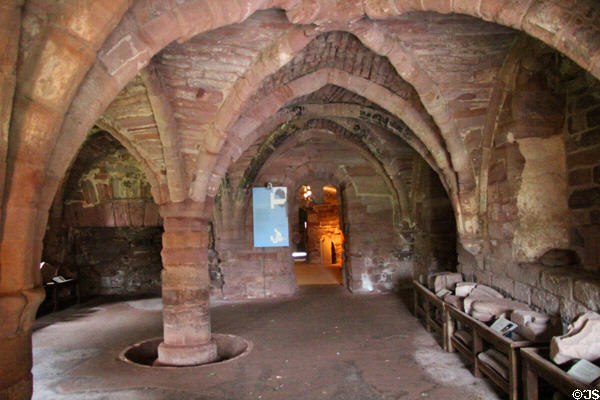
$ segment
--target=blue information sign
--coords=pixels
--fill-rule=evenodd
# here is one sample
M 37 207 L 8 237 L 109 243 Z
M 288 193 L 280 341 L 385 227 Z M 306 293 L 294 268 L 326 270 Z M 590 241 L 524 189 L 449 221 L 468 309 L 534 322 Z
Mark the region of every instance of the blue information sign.
M 252 188 L 253 196 L 253 217 L 254 247 L 284 247 L 289 246 L 289 235 L 287 209 L 287 188 L 283 187 L 261 188 Z

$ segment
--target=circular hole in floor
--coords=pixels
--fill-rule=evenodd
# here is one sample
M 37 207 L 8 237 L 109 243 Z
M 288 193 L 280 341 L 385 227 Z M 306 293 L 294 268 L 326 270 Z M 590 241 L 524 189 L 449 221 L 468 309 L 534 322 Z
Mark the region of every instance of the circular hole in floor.
M 196 368 L 213 365 L 217 363 L 222 363 L 243 357 L 251 351 L 252 347 L 252 343 L 241 337 L 233 335 L 223 334 L 213 334 L 212 338 L 216 341 L 218 359 L 213 362 L 196 366 L 177 367 L 173 366 L 155 366 L 154 363 L 158 356 L 158 346 L 163 341 L 163 337 L 148 339 L 137 343 L 127 348 L 120 354 L 119 359 L 126 362 L 145 367 L 160 368 Z

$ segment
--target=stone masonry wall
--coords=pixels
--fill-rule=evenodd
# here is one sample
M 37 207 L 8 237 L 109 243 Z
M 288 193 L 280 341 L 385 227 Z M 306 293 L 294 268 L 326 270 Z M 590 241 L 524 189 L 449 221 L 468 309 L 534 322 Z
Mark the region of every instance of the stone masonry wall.
M 87 227 L 85 228 L 72 228 L 70 233 L 72 246 L 71 257 L 81 283 L 82 296 L 103 295 L 146 295 L 161 296 L 161 282 L 160 275 L 162 267 L 160 254 L 162 231 L 161 227 L 142 228 L 132 227 L 109 228 L 105 227 Z
M 293 262 L 290 248 L 286 247 L 277 248 L 254 248 L 252 240 L 252 206 L 250 200 L 250 191 L 239 197 L 232 194 L 222 187 L 221 195 L 217 199 L 213 214 L 214 234 L 214 249 L 212 253 L 211 297 L 218 299 L 268 298 L 293 294 L 297 288 L 293 273 Z
M 537 82 L 522 85 L 517 91 L 509 93 L 499 114 L 488 174 L 486 227 L 481 251 L 473 256 L 459 246 L 460 269 L 467 278 L 492 286 L 509 296 L 548 313 L 558 314 L 567 323 L 581 312 L 600 309 L 600 281 L 597 270 L 598 235 L 592 217 L 599 204 L 593 193 L 598 186 L 593 179 L 593 172 L 599 162 L 600 150 L 597 131 L 598 100 L 589 82 L 583 83 L 582 78 L 564 77 L 564 71 L 552 75 L 552 68 L 546 68 L 546 78 L 561 76 L 564 81 L 559 88 L 548 85 L 549 80 L 537 74 Z M 527 197 L 534 203 L 539 199 L 538 209 L 522 202 L 522 195 L 528 185 L 536 189 Z M 536 75 L 523 66 L 516 79 L 523 83 L 523 75 Z M 545 173 L 527 173 L 532 164 L 537 167 L 545 166 Z M 562 237 L 563 223 L 569 230 L 569 237 Z M 568 198 L 568 209 L 564 204 Z
M 83 146 L 70 171 L 62 190 L 58 193 L 51 210 L 44 246 L 44 260 L 64 267 L 80 280 L 82 296 L 105 295 L 160 295 L 161 277 L 161 247 L 162 221 L 150 193 L 150 187 L 140 166 L 130 153 L 106 132 L 92 134 Z
M 355 292 L 384 292 L 409 285 L 413 275 L 413 266 L 412 253 L 409 246 L 401 239 L 393 225 L 394 217 L 393 203 L 390 196 L 362 195 L 356 193 L 353 186 L 348 185 L 342 190 L 343 202 L 342 213 L 343 213 L 346 262 L 345 267 L 346 283 L 349 289 Z
M 457 266 L 457 255 L 456 251 L 457 237 L 454 213 L 449 198 L 436 174 L 426 163 L 423 159 L 414 157 L 412 203 L 414 218 L 413 234 L 414 276 L 416 280 L 421 275 L 426 275 L 432 272 L 441 271 L 455 271 Z
M 570 240 L 571 248 L 576 251 L 586 270 L 600 272 L 600 82 L 584 73 L 580 73 L 568 83 L 567 110 L 567 127 L 565 137 L 567 145 L 567 165 L 568 171 L 570 222 Z

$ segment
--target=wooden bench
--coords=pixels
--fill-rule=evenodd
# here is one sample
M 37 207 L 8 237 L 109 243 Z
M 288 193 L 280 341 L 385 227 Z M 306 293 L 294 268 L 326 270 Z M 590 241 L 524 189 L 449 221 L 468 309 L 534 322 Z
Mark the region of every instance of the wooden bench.
M 593 390 L 593 386 L 582 383 L 574 379 L 558 366 L 549 360 L 549 351 L 548 347 L 536 348 L 527 347 L 520 350 L 523 362 L 523 375 L 524 399 L 529 400 L 539 400 L 539 378 L 541 378 L 553 388 L 563 394 L 568 398 L 572 398 L 572 393 L 577 389 L 582 391 Z
M 445 312 L 446 303 L 433 292 L 417 281 L 413 280 L 414 310 L 415 317 L 423 316 L 426 329 L 430 332 L 434 331 L 440 335 L 442 339 L 442 346 L 445 351 L 447 351 L 447 343 L 448 343 Z
M 447 320 L 446 327 L 448 331 L 446 335 L 450 338 L 449 343 L 449 351 L 453 351 L 457 350 L 467 358 L 473 362 L 473 374 L 477 377 L 486 376 L 499 387 L 508 394 L 511 400 L 517 400 L 519 397 L 520 383 L 520 348 L 533 346 L 533 343 L 525 340 L 521 341 L 515 341 L 498 333 L 483 323 L 473 318 L 462 311 L 450 305 L 446 305 L 446 316 Z M 481 352 L 488 348 L 492 348 L 508 357 L 508 380 L 503 377 L 493 369 L 481 361 L 477 356 Z M 455 338 L 454 332 L 457 322 L 471 330 L 473 339 L 471 348 L 469 348 L 463 343 Z
M 474 366 L 475 362 L 476 354 L 475 350 L 481 351 L 481 347 L 474 349 L 476 330 L 476 322 L 473 318 L 451 305 L 447 304 L 445 309 L 446 327 L 447 331 L 446 335 L 448 339 L 448 351 L 453 352 L 457 351 L 467 360 L 470 365 Z M 473 342 L 471 346 L 455 337 L 455 333 L 459 324 L 460 324 L 461 328 L 468 331 L 473 338 Z

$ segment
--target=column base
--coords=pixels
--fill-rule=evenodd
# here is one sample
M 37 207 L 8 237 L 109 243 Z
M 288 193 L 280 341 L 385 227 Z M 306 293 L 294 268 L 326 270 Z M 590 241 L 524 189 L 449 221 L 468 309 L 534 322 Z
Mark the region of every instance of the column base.
M 184 345 L 179 346 L 175 345 L 170 345 L 163 342 L 158 347 L 158 358 L 155 363 L 155 365 L 170 366 L 191 366 L 200 365 L 216 361 L 218 359 L 217 348 L 215 340 L 211 339 L 209 342 L 199 345 L 190 346 Z

